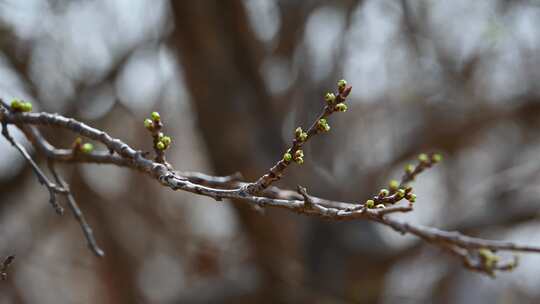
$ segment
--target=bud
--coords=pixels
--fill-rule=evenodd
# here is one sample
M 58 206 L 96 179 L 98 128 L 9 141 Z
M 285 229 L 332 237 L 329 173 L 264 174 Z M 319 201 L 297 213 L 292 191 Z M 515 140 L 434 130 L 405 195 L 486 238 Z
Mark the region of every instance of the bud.
M 335 109 L 340 112 L 346 112 L 348 108 L 347 109 L 347 105 L 343 103 L 340 103 L 335 106 Z
M 333 104 L 336 98 L 335 94 L 334 94 L 330 92 L 326 93 L 325 97 L 325 101 L 329 104 Z
M 147 119 L 144 120 L 144 125 L 146 129 L 151 130 L 152 130 L 153 126 L 153 122 L 152 120 L 147 118 Z
M 326 119 L 322 118 L 317 122 L 317 125 L 318 129 L 322 131 L 327 132 L 330 130 L 330 127 Z
M 21 104 L 21 111 L 24 112 L 31 112 L 32 110 L 32 104 L 29 102 L 25 102 Z
M 379 192 L 379 196 L 381 197 L 385 197 L 389 195 L 389 191 L 386 189 L 381 189 Z
M 156 143 L 156 148 L 159 150 L 165 150 L 165 148 L 166 148 L 164 143 L 160 141 Z
M 347 85 L 347 81 L 343 79 L 342 79 L 337 82 L 338 90 L 341 92 L 345 89 Z
M 437 153 L 435 154 L 433 154 L 431 160 L 432 158 L 432 162 L 434 163 L 437 163 L 441 161 L 442 161 L 442 155 Z
M 12 100 L 10 105 L 11 109 L 15 111 L 19 111 L 21 110 L 22 102 L 18 100 L 14 99 L 15 100 Z
M 295 131 L 295 137 L 298 141 L 303 142 L 307 140 L 307 133 L 303 131 L 301 127 L 297 127 Z
M 172 141 L 171 137 L 167 136 L 163 136 L 161 139 L 161 143 L 162 141 L 163 143 L 166 147 L 170 146 L 170 145 Z
M 81 150 L 82 152 L 87 154 L 92 152 L 94 148 L 92 144 L 90 143 L 86 143 L 82 145 Z
M 419 153 L 418 160 L 423 163 L 428 163 L 429 161 L 428 155 L 424 153 L 420 154 Z
M 158 122 L 160 121 L 160 115 L 159 113 L 154 111 L 154 112 L 151 113 L 151 117 L 153 121 Z
M 416 200 L 416 195 L 412 193 L 408 193 L 406 196 L 406 198 L 409 202 L 414 203 Z
M 399 183 L 398 181 L 394 179 L 389 182 L 389 186 L 390 190 L 395 191 L 399 188 Z
M 292 159 L 292 155 L 290 153 L 286 152 L 283 156 L 283 160 L 286 162 L 290 162 Z
M 373 208 L 374 208 L 374 204 L 375 204 L 374 200 L 370 199 L 365 202 L 365 207 L 370 209 Z
M 411 174 L 414 172 L 415 168 L 412 164 L 408 164 L 405 168 L 405 172 L 410 175 Z

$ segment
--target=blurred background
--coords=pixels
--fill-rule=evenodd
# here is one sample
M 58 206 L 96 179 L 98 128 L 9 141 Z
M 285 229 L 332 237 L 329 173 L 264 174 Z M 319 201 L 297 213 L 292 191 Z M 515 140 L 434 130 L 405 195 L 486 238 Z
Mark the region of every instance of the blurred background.
M 446 160 L 421 176 L 414 185 L 418 196 L 415 212 L 398 216 L 410 222 L 461 231 L 472 235 L 539 245 L 540 174 L 540 1 L 512 0 L 501 1 L 367 0 L 328 1 L 272 0 L 188 1 L 142 0 L 0 0 L 0 98 L 21 98 L 33 102 L 36 110 L 61 113 L 105 130 L 135 147 L 150 151 L 152 142 L 141 122 L 153 110 L 159 111 L 174 142 L 167 159 L 178 169 L 225 175 L 240 171 L 249 181 L 256 178 L 281 157 L 297 126 L 308 126 L 323 106 L 323 93 L 334 89 L 337 79 L 346 78 L 353 86 L 348 112 L 331 118 L 332 132 L 312 139 L 306 149 L 306 164 L 292 167 L 278 186 L 294 189 L 300 183 L 314 195 L 342 201 L 362 201 L 402 173 L 404 166 L 420 152 L 441 151 Z M 77 222 L 69 213 L 58 218 L 48 203 L 48 196 L 18 152 L 0 139 L 0 256 L 16 254 L 8 280 L 0 282 L 0 303 L 540 303 L 540 255 L 522 255 L 518 269 L 493 279 L 465 270 L 457 260 L 435 248 L 381 226 L 362 221 L 336 223 L 273 209 L 261 215 L 240 203 L 216 201 L 186 193 L 169 191 L 140 173 L 110 166 L 62 164 L 61 168 L 107 256 L 99 260 L 88 250 Z M 70 133 L 44 128 L 45 136 L 60 147 L 69 147 L 75 137 Z M 12 129 L 13 134 L 30 148 L 20 133 Z

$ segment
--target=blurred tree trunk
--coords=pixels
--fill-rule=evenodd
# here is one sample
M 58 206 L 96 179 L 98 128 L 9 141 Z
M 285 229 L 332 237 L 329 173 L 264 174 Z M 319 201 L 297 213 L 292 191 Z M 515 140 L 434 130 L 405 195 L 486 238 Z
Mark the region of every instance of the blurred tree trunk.
M 198 124 L 207 147 L 210 160 L 217 174 L 230 174 L 239 170 L 250 181 L 260 175 L 280 157 L 283 152 L 284 146 L 280 139 L 280 117 L 274 110 L 271 97 L 268 92 L 259 73 L 259 68 L 262 49 L 249 25 L 244 7 L 241 1 L 197 1 L 191 2 L 171 1 L 175 15 L 175 29 L 173 40 L 178 52 L 186 81 L 197 114 Z M 268 210 L 266 216 L 261 216 L 243 204 L 235 204 L 241 223 L 251 242 L 258 270 L 262 277 L 260 293 L 255 296 L 258 301 L 274 302 L 280 298 L 277 292 L 285 290 L 283 283 L 290 275 L 290 268 L 280 262 L 296 260 L 298 252 L 298 243 L 295 237 L 294 220 L 285 214 L 275 210 Z

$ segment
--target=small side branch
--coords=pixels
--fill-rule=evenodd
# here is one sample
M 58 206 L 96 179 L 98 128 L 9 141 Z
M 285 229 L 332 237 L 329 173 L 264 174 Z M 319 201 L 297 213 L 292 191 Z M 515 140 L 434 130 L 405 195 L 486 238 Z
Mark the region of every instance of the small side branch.
M 102 249 L 98 246 L 94 236 L 93 230 L 86 220 L 86 219 L 83 213 L 76 202 L 68 184 L 60 177 L 56 171 L 53 161 L 49 160 L 48 165 L 51 172 L 57 183 L 63 187 L 66 191 L 66 196 L 69 207 L 75 218 L 78 222 L 85 237 L 87 241 L 87 245 L 94 254 L 99 257 L 103 257 L 105 253 Z
M 34 172 L 37 178 L 41 185 L 45 186 L 49 190 L 50 197 L 49 201 L 52 206 L 57 214 L 62 215 L 64 210 L 58 202 L 57 199 L 56 194 L 67 194 L 66 190 L 51 182 L 48 179 L 23 146 L 14 140 L 14 139 L 10 134 L 8 130 L 6 122 L 2 122 L 2 135 L 7 139 L 10 144 L 16 148 L 30 165 Z

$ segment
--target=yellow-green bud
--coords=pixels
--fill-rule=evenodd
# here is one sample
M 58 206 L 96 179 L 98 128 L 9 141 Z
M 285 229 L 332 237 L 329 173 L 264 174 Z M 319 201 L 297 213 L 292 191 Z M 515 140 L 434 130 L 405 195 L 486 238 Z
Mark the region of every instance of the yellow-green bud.
M 32 104 L 29 102 L 25 102 L 21 104 L 21 111 L 24 112 L 31 112 L 32 110 Z
M 156 143 L 156 148 L 159 150 L 165 150 L 165 148 L 166 148 L 164 143 L 160 141 Z
M 94 148 L 92 144 L 90 143 L 86 143 L 81 146 L 81 151 L 84 153 L 90 153 L 92 152 Z
M 146 129 L 151 130 L 153 127 L 153 122 L 152 120 L 147 118 L 147 119 L 144 120 L 144 125 Z
M 334 94 L 330 92 L 326 93 L 325 97 L 325 101 L 329 104 L 333 104 L 336 98 L 335 94 Z
M 409 202 L 414 203 L 416 200 L 416 195 L 412 193 L 408 193 L 406 196 L 406 198 Z
M 10 105 L 12 110 L 18 111 L 22 110 L 21 109 L 22 102 L 18 100 L 14 99 L 15 100 L 12 100 Z
M 389 190 L 385 189 L 381 189 L 379 192 L 379 196 L 384 197 L 388 196 L 389 194 Z
M 307 140 L 307 133 L 303 131 L 301 127 L 297 127 L 295 131 L 295 138 L 301 142 L 303 142 Z
M 305 162 L 304 161 L 303 157 L 297 157 L 299 158 L 295 158 L 295 162 L 299 165 L 301 165 Z
M 405 195 L 405 190 L 401 189 L 399 189 L 396 193 L 397 197 L 399 198 L 403 198 Z
M 161 142 L 163 142 L 163 143 L 167 148 L 170 145 L 172 141 L 171 137 L 167 136 L 164 136 L 161 138 Z
M 159 122 L 160 120 L 160 115 L 159 113 L 154 111 L 154 112 L 151 113 L 151 117 L 153 121 Z
M 487 269 L 493 269 L 496 265 L 499 260 L 499 257 L 493 253 L 490 249 L 484 248 L 478 249 L 478 253 L 481 258 L 482 259 L 484 264 Z
M 418 159 L 419 161 L 423 163 L 427 163 L 429 162 L 429 158 L 427 154 L 423 153 L 421 154 L 419 154 Z
M 295 158 L 300 158 L 304 157 L 304 155 L 303 150 L 300 149 L 296 151 L 295 154 Z
M 292 156 L 291 153 L 287 152 L 283 155 L 283 160 L 286 162 L 290 162 L 292 160 Z
M 442 161 L 442 155 L 437 153 L 438 154 L 433 154 L 432 157 L 432 162 L 437 163 L 441 161 Z
M 414 165 L 410 164 L 409 164 L 405 167 L 405 171 L 407 174 L 411 174 L 413 173 L 415 169 Z
M 345 89 L 347 85 L 347 81 L 343 79 L 342 79 L 337 82 L 338 90 L 342 91 L 343 90 Z
M 160 142 L 164 136 L 165 135 L 161 132 L 158 132 L 157 137 Z
M 338 103 L 335 107 L 336 110 L 340 112 L 346 112 L 348 108 L 346 104 L 342 103 Z
M 370 209 L 373 208 L 374 208 L 375 204 L 374 200 L 370 199 L 365 202 L 365 207 Z
M 317 125 L 318 129 L 322 131 L 327 132 L 330 130 L 330 127 L 326 119 L 322 118 L 317 122 Z
M 394 179 L 389 182 L 389 186 L 390 190 L 395 191 L 397 190 L 399 186 L 399 182 L 398 181 Z

